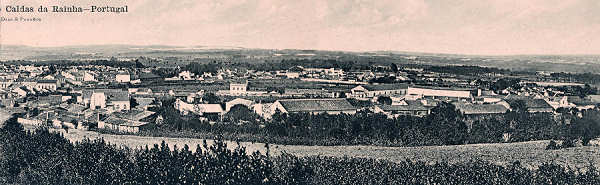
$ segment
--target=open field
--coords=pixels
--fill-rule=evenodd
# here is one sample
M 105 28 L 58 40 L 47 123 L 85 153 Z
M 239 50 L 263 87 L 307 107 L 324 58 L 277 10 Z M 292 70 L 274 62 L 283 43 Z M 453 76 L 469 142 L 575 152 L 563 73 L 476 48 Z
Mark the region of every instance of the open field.
M 509 164 L 515 161 L 520 161 L 522 165 L 529 167 L 533 167 L 546 162 L 553 162 L 567 166 L 581 168 L 593 164 L 600 168 L 600 147 L 587 146 L 557 150 L 544 150 L 549 141 L 531 141 L 533 142 L 488 144 L 475 144 L 455 146 L 398 147 L 360 146 L 314 146 L 280 145 L 271 145 L 271 154 L 278 155 L 282 152 L 302 156 L 320 155 L 325 156 L 352 157 L 371 158 L 394 161 L 402 161 L 407 159 L 431 162 L 437 162 L 446 161 L 451 163 L 462 162 L 473 160 L 483 160 L 498 164 Z M 186 143 L 194 151 L 198 144 L 202 145 L 202 139 L 178 138 L 152 137 L 145 137 L 129 135 L 117 135 L 101 134 L 89 131 L 71 130 L 67 133 L 63 130 L 52 130 L 61 133 L 72 142 L 81 140 L 87 137 L 91 139 L 102 138 L 109 143 L 132 148 L 139 148 L 148 145 L 160 144 L 164 140 L 172 149 L 175 144 L 180 148 Z M 240 142 L 241 145 L 246 147 L 248 152 L 259 151 L 263 153 L 266 151 L 265 144 L 261 143 Z M 228 146 L 232 148 L 238 146 L 233 142 L 228 142 Z M 213 140 L 206 140 L 210 146 Z

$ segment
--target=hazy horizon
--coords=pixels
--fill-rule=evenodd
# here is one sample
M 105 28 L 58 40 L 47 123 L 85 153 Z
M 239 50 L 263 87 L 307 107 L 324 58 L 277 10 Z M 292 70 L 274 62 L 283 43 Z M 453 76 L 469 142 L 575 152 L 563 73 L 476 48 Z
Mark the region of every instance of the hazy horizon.
M 23 5 L 36 7 L 40 5 L 72 5 L 85 6 L 99 4 L 119 6 L 128 4 L 129 12 L 120 14 L 88 14 L 32 13 L 23 15 L 43 18 L 43 22 L 3 22 L 0 31 L 2 45 L 22 45 L 34 47 L 51 47 L 108 45 L 173 46 L 177 47 L 198 46 L 241 47 L 251 49 L 288 49 L 363 52 L 386 51 L 441 54 L 495 56 L 516 55 L 600 55 L 600 45 L 600 1 L 584 0 L 562 1 L 555 0 L 509 1 L 441 1 L 414 0 L 396 1 L 279 1 L 239 0 L 223 1 L 167 0 L 163 1 L 137 0 L 108 1 L 84 0 L 69 2 L 37 2 L 33 0 L 8 0 L 1 3 L 2 7 L 9 5 Z M 2 10 L 2 16 L 10 14 Z
M 415 54 L 448 55 L 464 56 L 485 57 L 500 57 L 507 56 L 505 57 L 516 56 L 596 56 L 600 57 L 600 54 L 534 54 L 536 53 L 528 54 L 474 54 L 452 53 L 433 52 L 421 51 L 413 51 L 391 50 L 383 50 L 363 51 L 341 50 L 308 49 L 288 48 L 253 48 L 238 46 L 200 45 L 191 45 L 187 46 L 183 45 L 172 45 L 150 44 L 146 45 L 126 44 L 101 44 L 79 45 L 69 45 L 47 46 L 38 46 L 10 44 L 0 44 L 0 49 L 4 49 L 7 47 L 18 47 L 41 48 L 45 48 L 49 49 L 54 48 L 74 48 L 97 47 L 122 46 L 135 47 L 146 47 L 143 49 L 148 49 L 151 47 L 171 47 L 174 49 L 179 48 L 191 50 L 199 50 L 205 48 L 197 48 L 200 47 L 206 47 L 207 50 L 211 49 L 236 50 L 234 49 L 247 50 L 303 50 L 307 51 L 311 50 L 315 51 L 332 52 L 362 53 L 387 52 L 397 52 L 394 54 Z M 161 48 L 165 50 L 168 50 L 168 48 Z

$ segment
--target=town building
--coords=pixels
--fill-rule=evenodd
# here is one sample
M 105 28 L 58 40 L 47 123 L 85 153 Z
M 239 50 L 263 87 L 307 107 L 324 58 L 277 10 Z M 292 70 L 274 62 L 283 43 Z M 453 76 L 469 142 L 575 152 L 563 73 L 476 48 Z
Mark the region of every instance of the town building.
M 155 122 L 158 117 L 155 112 L 142 110 L 134 110 L 126 112 L 118 113 L 113 113 L 109 116 L 103 120 L 98 121 L 98 128 L 105 129 L 114 130 L 112 131 L 131 133 L 136 133 L 148 127 L 151 123 Z
M 35 86 L 38 89 L 43 89 L 52 91 L 56 91 L 58 85 L 57 80 L 39 80 Z
M 278 111 L 284 113 L 304 113 L 317 114 L 321 113 L 334 114 L 339 114 L 343 113 L 348 114 L 355 114 L 358 109 L 351 104 L 345 99 L 285 99 L 283 100 L 278 100 L 271 106 L 271 110 L 270 112 L 274 113 Z
M 351 92 L 346 96 L 350 98 L 365 99 L 373 98 L 379 96 L 390 96 L 403 95 L 407 93 L 407 89 L 409 88 L 408 84 L 380 84 L 376 85 L 360 85 L 351 89 Z
M 137 133 L 148 125 L 148 123 L 144 122 L 115 117 L 109 117 L 104 120 L 98 122 L 98 128 L 105 129 L 113 130 L 119 132 L 133 133 Z
M 506 100 L 506 101 L 510 107 L 508 107 L 512 110 L 513 110 L 519 106 L 525 106 L 519 108 L 526 108 L 528 112 L 533 113 L 549 113 L 553 112 L 553 107 L 549 104 L 543 99 L 508 99 L 510 100 Z
M 372 108 L 372 111 L 376 113 L 382 113 L 386 115 L 391 118 L 395 118 L 401 116 L 401 115 L 418 116 L 425 116 L 430 114 L 431 112 L 432 107 L 428 107 L 424 105 L 422 101 L 414 100 L 404 100 L 397 104 L 391 105 L 377 105 Z
M 191 113 L 199 116 L 207 118 L 210 120 L 222 120 L 223 116 L 226 112 L 223 109 L 220 104 L 191 104 L 181 100 L 182 99 L 177 99 L 174 104 L 174 108 L 179 111 L 181 115 L 186 115 Z
M 13 83 L 12 80 L 0 80 L 0 89 L 6 89 L 10 87 Z
M 193 78 L 194 74 L 189 71 L 183 71 L 178 74 L 178 79 L 185 80 L 193 80 Z
M 82 97 L 81 99 L 83 104 L 91 109 L 101 109 L 108 108 L 114 111 L 118 111 L 129 110 L 131 109 L 130 105 L 130 101 L 129 92 L 125 90 L 117 89 L 97 89 L 91 90 L 87 89 L 82 91 Z
M 101 109 L 106 107 L 106 97 L 103 92 L 93 92 L 91 95 L 89 102 L 89 108 L 93 110 L 96 109 Z
M 241 83 L 237 83 L 231 82 L 233 83 L 230 83 L 229 93 L 232 95 L 241 95 L 246 94 L 246 93 L 248 89 L 248 82 Z
M 472 90 L 458 89 L 449 88 L 433 87 L 409 87 L 406 92 L 407 95 L 416 96 L 423 98 L 443 99 L 454 100 L 472 100 L 473 96 L 472 95 Z
M 117 74 L 116 73 L 115 80 L 116 82 L 121 83 L 129 83 L 131 80 L 130 74 L 128 73 L 122 72 Z

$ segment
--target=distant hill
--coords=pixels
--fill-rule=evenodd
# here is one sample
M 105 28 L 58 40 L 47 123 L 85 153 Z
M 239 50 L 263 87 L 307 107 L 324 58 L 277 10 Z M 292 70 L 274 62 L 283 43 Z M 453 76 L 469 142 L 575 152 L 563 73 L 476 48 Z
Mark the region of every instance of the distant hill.
M 141 57 L 158 58 L 172 60 L 194 60 L 243 61 L 250 62 L 258 60 L 305 59 L 332 59 L 346 61 L 369 61 L 424 64 L 431 65 L 470 65 L 526 71 L 540 71 L 590 73 L 600 73 L 600 55 L 523 55 L 493 56 L 450 54 L 428 53 L 393 51 L 356 52 L 338 51 L 309 50 L 287 49 L 257 49 L 227 46 L 191 46 L 187 47 L 159 45 L 140 46 L 132 45 L 101 45 L 79 46 L 49 47 L 34 47 L 18 45 L 2 45 L 0 49 L 0 61 L 15 60 L 29 60 L 33 61 L 48 60 L 82 60 L 105 59 L 113 57 L 124 59 L 133 59 Z

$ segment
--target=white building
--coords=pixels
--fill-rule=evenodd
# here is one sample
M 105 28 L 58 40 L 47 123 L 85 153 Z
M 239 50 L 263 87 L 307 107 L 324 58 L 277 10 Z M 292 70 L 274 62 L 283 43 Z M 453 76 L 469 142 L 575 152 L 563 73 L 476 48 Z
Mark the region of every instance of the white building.
M 95 81 L 95 79 L 94 75 L 88 72 L 84 72 L 83 75 L 83 81 L 87 82 L 90 81 Z
M 186 115 L 190 113 L 192 113 L 200 116 L 215 115 L 222 118 L 222 117 L 225 113 L 220 104 L 192 104 L 186 103 L 186 102 L 179 99 L 177 99 L 174 104 L 174 108 L 178 110 L 181 114 Z
M 93 92 L 90 99 L 90 103 L 89 105 L 90 109 L 94 110 L 95 109 L 101 109 L 106 107 L 106 97 L 103 92 Z
M 248 86 L 248 84 L 247 82 L 243 83 L 232 83 L 234 82 L 230 83 L 230 89 L 229 93 L 232 95 L 241 95 L 246 94 Z
M 5 89 L 12 85 L 14 83 L 11 81 L 5 80 L 7 81 L 0 81 L 0 89 Z
M 261 103 L 257 103 L 259 104 L 255 104 L 252 106 L 252 110 L 257 114 L 262 117 L 266 119 L 270 119 L 273 114 L 271 107 L 274 104 L 272 103 L 267 103 L 263 104 Z
M 191 80 L 193 79 L 192 76 L 195 76 L 189 71 L 183 71 L 179 73 L 178 76 L 180 79 L 187 80 Z
M 381 96 L 393 96 L 402 95 L 406 94 L 406 93 L 408 86 L 407 84 L 380 84 L 376 85 L 360 85 L 352 89 L 351 90 L 350 94 L 346 95 L 349 97 L 356 98 L 371 98 Z
M 123 83 L 129 83 L 131 79 L 130 80 L 130 75 L 127 73 L 120 73 L 116 75 L 115 80 L 116 82 Z
M 406 94 L 409 95 L 413 95 L 423 97 L 431 97 L 435 99 L 435 98 L 444 97 L 460 99 L 472 99 L 473 97 L 471 91 L 467 90 L 460 90 L 450 89 L 436 88 L 430 87 L 432 88 L 418 87 L 409 87 L 407 90 Z
M 23 97 L 27 95 L 27 91 L 26 91 L 21 88 L 15 88 L 10 92 L 13 92 L 17 94 L 18 95 L 20 96 L 18 97 Z
M 124 91 L 120 89 L 96 89 L 94 90 L 84 90 L 82 93 L 82 98 L 83 104 L 90 107 L 90 109 L 107 108 L 113 111 L 131 110 L 130 103 L 129 91 Z
M 43 89 L 47 90 L 56 91 L 57 87 L 57 80 L 39 80 L 35 86 L 38 89 Z
M 149 123 L 138 121 L 115 117 L 109 117 L 102 121 L 98 121 L 98 128 L 114 130 L 115 131 L 129 133 L 136 133 L 138 132 Z
M 298 78 L 300 77 L 300 73 L 296 72 L 287 72 L 286 74 L 285 72 L 286 77 L 290 79 L 297 78 Z
M 66 78 L 64 79 L 76 80 L 76 77 L 70 73 L 66 71 L 61 71 L 61 75 L 64 77 Z
M 115 111 L 131 110 L 130 103 L 129 99 L 128 99 L 125 100 L 116 100 L 110 101 L 110 104 L 112 104 L 114 112 Z

